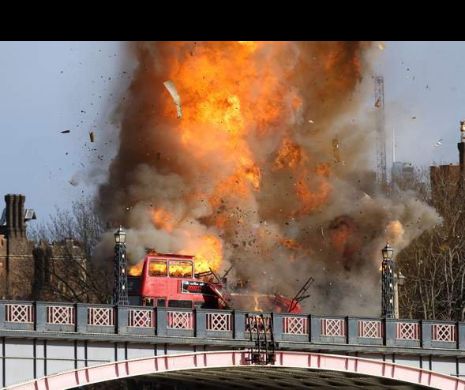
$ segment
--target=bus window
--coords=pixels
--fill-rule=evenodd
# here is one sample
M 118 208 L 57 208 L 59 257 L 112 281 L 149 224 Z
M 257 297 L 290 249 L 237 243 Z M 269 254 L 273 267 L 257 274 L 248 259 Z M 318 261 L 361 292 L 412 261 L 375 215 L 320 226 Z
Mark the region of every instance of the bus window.
M 166 299 L 162 298 L 158 298 L 160 299 L 157 299 L 157 307 L 166 307 Z
M 191 261 L 185 261 L 171 260 L 169 263 L 169 276 L 171 277 L 186 278 L 192 278 L 193 270 L 193 265 Z
M 149 276 L 160 277 L 166 277 L 167 275 L 167 261 L 165 260 L 150 260 L 149 265 Z

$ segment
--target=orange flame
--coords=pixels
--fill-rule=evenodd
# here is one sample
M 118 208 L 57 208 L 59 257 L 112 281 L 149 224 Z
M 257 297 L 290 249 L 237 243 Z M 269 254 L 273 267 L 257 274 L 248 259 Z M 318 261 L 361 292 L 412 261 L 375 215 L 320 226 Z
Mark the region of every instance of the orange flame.
M 297 209 L 289 212 L 294 215 L 304 215 L 315 211 L 327 202 L 332 190 L 328 179 L 330 172 L 330 164 L 317 164 L 292 137 L 292 130 L 282 125 L 299 113 L 304 103 L 298 91 L 288 83 L 296 70 L 290 64 L 276 67 L 269 64 L 290 58 L 296 53 L 294 44 L 283 42 L 210 42 L 206 44 L 198 44 L 191 42 L 172 42 L 159 44 L 158 48 L 168 54 L 163 59 L 163 77 L 174 82 L 182 103 L 182 117 L 178 118 L 172 98 L 161 86 L 166 99 L 160 101 L 162 114 L 170 125 L 177 153 L 183 153 L 195 162 L 194 167 L 208 170 L 209 189 L 192 186 L 192 198 L 206 200 L 214 211 L 219 209 L 221 198 L 253 199 L 262 186 L 263 177 L 269 172 L 267 165 L 269 156 L 262 156 L 251 148 L 272 133 L 277 142 L 281 141 L 270 170 L 288 169 L 293 171 L 294 196 L 299 200 Z M 209 234 L 204 236 L 188 238 L 188 242 L 180 253 L 195 254 L 196 272 L 208 271 L 210 267 L 215 270 L 219 269 L 223 256 L 223 246 L 219 236 Z M 152 221 L 157 228 L 171 232 L 176 228 L 177 222 L 168 210 L 158 208 L 152 212 Z M 346 62 L 344 48 L 338 48 L 335 52 L 323 58 L 324 68 L 329 72 L 338 65 Z M 209 219 L 220 230 L 228 229 L 229 217 L 221 210 Z M 295 242 L 283 240 L 282 244 L 292 249 L 298 248 Z M 337 82 L 343 88 L 348 89 L 342 76 Z M 206 166 L 214 160 L 216 166 Z M 313 167 L 307 166 L 311 159 Z M 194 176 L 199 177 L 197 170 Z
M 169 276 L 172 277 L 185 277 L 192 278 L 193 276 L 192 264 L 190 262 L 176 261 L 170 261 L 169 266 Z
M 211 42 L 207 45 L 198 45 L 193 55 L 183 57 L 182 63 L 174 59 L 169 65 L 169 76 L 175 83 L 183 102 L 183 118 L 179 121 L 173 121 L 180 134 L 182 143 L 186 150 L 196 158 L 212 153 L 218 154 L 230 173 L 229 177 L 245 178 L 250 186 L 246 191 L 259 190 L 261 178 L 260 169 L 249 146 L 247 137 L 253 132 L 268 132 L 271 125 L 276 124 L 284 114 L 284 109 L 293 110 L 302 103 L 297 95 L 291 97 L 287 107 L 280 99 L 288 92 L 288 88 L 271 68 L 258 67 L 258 62 L 253 59 L 261 49 L 271 49 L 275 52 L 283 52 L 288 44 L 282 43 L 237 42 Z M 165 111 L 167 117 L 175 118 L 175 108 L 167 95 Z M 190 42 L 179 42 L 174 44 L 182 50 L 187 50 L 193 46 Z
M 205 272 L 210 270 L 217 271 L 221 266 L 223 255 L 223 249 L 221 240 L 213 235 L 205 235 L 198 240 L 194 240 L 191 245 L 181 251 L 180 254 L 190 254 L 194 253 L 195 272 Z
M 143 268 L 143 261 L 141 261 L 137 263 L 137 264 L 129 266 L 128 269 L 128 275 L 131 276 L 141 276 Z
M 289 168 L 293 169 L 297 168 L 306 157 L 300 147 L 288 138 L 285 138 L 282 143 L 277 156 L 274 162 L 273 168 L 276 169 Z
M 301 248 L 301 244 L 299 244 L 296 240 L 292 239 L 289 239 L 283 238 L 279 240 L 282 245 L 290 249 L 296 250 Z
M 347 242 L 349 239 L 351 234 L 351 230 L 349 226 L 344 224 L 341 224 L 337 229 L 333 230 L 332 230 L 330 235 L 333 246 L 337 252 L 342 253 L 343 253 L 346 247 Z
M 312 177 L 312 187 L 310 183 L 310 178 L 305 174 L 305 170 L 302 171 L 295 185 L 296 194 L 302 205 L 299 214 L 307 214 L 323 206 L 328 200 L 332 189 L 325 177 L 327 172 L 325 169 L 321 172 L 317 169 L 315 172 L 317 177 Z
M 387 237 L 386 238 L 387 240 L 395 245 L 401 243 L 404 238 L 405 230 L 402 224 L 399 220 L 394 220 L 390 222 L 389 222 L 386 228 Z
M 174 227 L 174 219 L 172 215 L 167 211 L 163 209 L 159 208 L 158 209 L 154 209 L 152 212 L 152 221 L 156 228 L 165 230 L 171 233 Z

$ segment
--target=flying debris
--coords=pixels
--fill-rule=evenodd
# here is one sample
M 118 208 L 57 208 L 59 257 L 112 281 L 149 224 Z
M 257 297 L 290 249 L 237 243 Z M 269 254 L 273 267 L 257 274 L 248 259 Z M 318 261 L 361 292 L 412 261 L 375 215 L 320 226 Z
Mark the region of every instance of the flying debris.
M 382 51 L 386 48 L 385 47 L 384 43 L 378 43 L 377 47 L 379 47 L 377 48 Z
M 335 163 L 339 163 L 341 162 L 340 151 L 339 147 L 340 147 L 338 138 L 334 138 L 332 141 L 333 155 L 334 161 Z
M 381 106 L 381 100 L 382 99 L 378 98 L 375 103 L 375 107 L 378 108 Z
M 376 137 L 366 137 L 367 126 L 360 125 L 377 113 L 381 114 L 385 103 L 381 96 L 379 108 L 373 107 L 379 95 L 369 100 L 367 118 L 359 116 L 369 95 L 355 99 L 359 78 L 372 75 L 363 58 L 372 46 L 361 43 L 324 43 L 285 42 L 229 43 L 198 42 L 194 57 L 190 54 L 193 42 L 155 42 L 134 46 L 139 62 L 132 76 L 135 87 L 122 103 L 121 141 L 112 164 L 122 169 L 111 169 L 98 187 L 98 208 L 105 220 L 126 224 L 131 233 L 131 260 L 144 258 L 146 246 L 158 246 L 161 251 L 195 254 L 195 272 L 208 271 L 210 266 L 215 272 L 234 265 L 230 281 L 249 280 L 248 290 L 258 294 L 288 293 L 311 275 L 317 280 L 316 298 L 304 309 L 343 314 L 348 306 L 354 309 L 353 315 L 376 315 L 380 305 L 373 293 L 378 287 L 379 274 L 374 272 L 372 256 L 389 237 L 397 251 L 439 220 L 434 209 L 423 203 L 414 203 L 414 195 L 383 196 L 385 185 L 375 185 L 365 172 L 377 146 Z M 384 231 L 384 226 L 390 219 L 401 220 L 406 233 L 395 240 Z M 83 120 L 84 132 L 103 130 Z M 100 164 L 97 153 L 104 154 L 100 150 L 90 156 L 92 165 Z M 406 226 L 418 216 L 424 216 L 422 224 Z M 373 192 L 373 199 L 363 193 L 376 187 L 384 190 Z M 153 107 L 161 94 L 163 107 Z M 176 107 L 185 112 L 181 119 L 177 118 Z M 300 247 L 296 250 L 294 242 L 281 242 L 292 237 Z M 86 138 L 84 152 L 93 147 Z M 111 253 L 113 245 L 108 241 L 103 242 Z M 261 276 L 264 269 L 269 277 Z
M 177 117 L 178 119 L 182 118 L 182 115 L 181 100 L 177 90 L 174 84 L 171 80 L 168 80 L 163 83 L 166 89 L 167 89 L 171 96 L 176 106 L 177 112 Z
M 95 139 L 94 132 L 91 131 L 90 133 L 89 131 L 89 135 L 90 141 L 91 142 L 93 143 Z
M 71 132 L 71 130 L 65 130 L 60 132 L 63 134 L 67 134 Z
M 442 145 L 443 139 L 439 139 L 436 143 L 433 144 L 433 148 L 434 148 L 438 147 Z

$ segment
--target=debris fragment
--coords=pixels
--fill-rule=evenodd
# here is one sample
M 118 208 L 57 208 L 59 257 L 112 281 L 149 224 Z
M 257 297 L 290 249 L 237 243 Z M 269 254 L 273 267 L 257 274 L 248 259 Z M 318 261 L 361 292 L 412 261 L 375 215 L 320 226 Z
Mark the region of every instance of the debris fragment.
M 341 162 L 339 146 L 339 141 L 337 137 L 332 140 L 333 156 L 335 164 Z
M 171 80 L 168 80 L 163 83 L 166 89 L 167 89 L 171 96 L 176 106 L 177 112 L 177 117 L 179 120 L 182 116 L 181 100 L 177 90 L 174 84 Z
M 89 134 L 90 142 L 91 142 L 93 143 L 95 138 L 94 136 L 94 132 L 90 131 Z
M 381 106 L 381 100 L 382 99 L 378 98 L 375 103 L 375 107 L 378 108 Z
M 413 121 L 415 118 L 416 120 L 416 116 L 412 116 Z
M 381 42 L 380 44 L 379 42 L 377 46 L 379 50 L 383 51 L 385 48 L 385 47 L 384 43 Z
M 314 121 L 310 119 L 310 120 L 307 121 L 311 124 L 314 124 Z
M 60 132 L 63 134 L 67 134 L 71 132 L 71 130 L 65 130 Z
M 434 144 L 433 143 L 433 148 L 434 148 L 438 147 L 442 145 L 443 140 L 442 138 L 440 139 Z

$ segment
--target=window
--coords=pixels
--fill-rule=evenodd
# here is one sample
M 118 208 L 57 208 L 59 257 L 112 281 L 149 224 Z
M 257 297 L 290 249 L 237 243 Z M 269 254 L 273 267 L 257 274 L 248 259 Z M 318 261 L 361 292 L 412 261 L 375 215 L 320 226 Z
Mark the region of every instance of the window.
M 150 260 L 149 265 L 149 276 L 154 277 L 166 277 L 167 275 L 167 261 L 165 260 Z
M 193 302 L 188 300 L 169 300 L 168 303 L 168 307 L 173 308 L 192 308 L 192 306 Z
M 153 308 L 153 298 L 147 297 L 146 296 L 143 300 L 143 305 L 146 306 L 152 306 Z
M 191 261 L 187 261 L 171 260 L 169 264 L 169 276 L 171 277 L 186 278 L 192 278 L 193 270 L 193 265 Z

